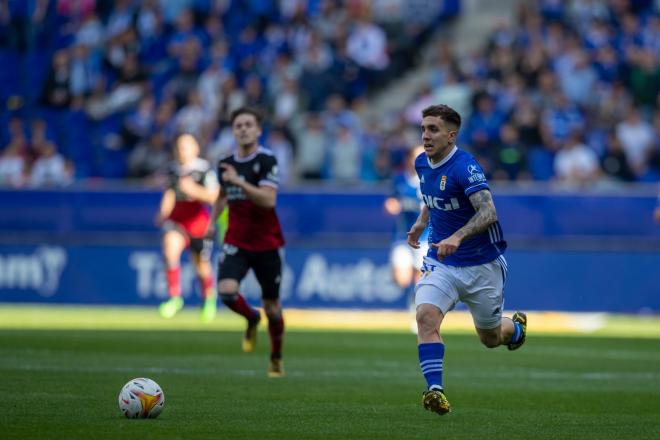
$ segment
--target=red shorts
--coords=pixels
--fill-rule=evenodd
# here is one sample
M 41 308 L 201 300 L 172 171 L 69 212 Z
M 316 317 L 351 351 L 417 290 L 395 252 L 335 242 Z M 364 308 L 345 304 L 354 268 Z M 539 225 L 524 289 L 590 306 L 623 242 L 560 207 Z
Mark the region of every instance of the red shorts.
M 189 238 L 201 238 L 205 236 L 210 222 L 210 215 L 205 206 L 198 202 L 187 202 L 177 202 L 168 220 L 177 224 L 177 229 L 182 229 Z

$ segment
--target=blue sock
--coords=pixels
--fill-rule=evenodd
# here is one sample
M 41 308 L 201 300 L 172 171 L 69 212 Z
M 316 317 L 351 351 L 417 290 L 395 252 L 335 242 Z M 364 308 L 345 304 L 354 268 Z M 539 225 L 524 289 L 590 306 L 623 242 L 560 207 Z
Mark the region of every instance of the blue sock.
M 520 323 L 514 321 L 513 324 L 514 326 L 514 330 L 510 343 L 518 343 L 522 336 L 522 327 Z
M 442 389 L 442 380 L 443 360 L 445 347 L 443 343 L 420 343 L 418 347 L 419 360 L 422 372 L 427 382 L 428 389 L 434 388 L 438 388 Z

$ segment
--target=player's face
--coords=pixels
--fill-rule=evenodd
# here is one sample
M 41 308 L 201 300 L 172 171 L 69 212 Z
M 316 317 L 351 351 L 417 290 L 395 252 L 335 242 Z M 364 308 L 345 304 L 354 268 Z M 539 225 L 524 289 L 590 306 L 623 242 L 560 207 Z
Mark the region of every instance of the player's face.
M 199 153 L 199 146 L 195 138 L 189 135 L 182 135 L 177 139 L 176 148 L 176 153 L 177 159 L 179 163 L 184 164 L 188 163 L 198 157 Z
M 254 115 L 245 113 L 237 116 L 234 121 L 232 127 L 233 133 L 239 146 L 244 147 L 249 147 L 257 144 L 258 139 L 261 135 L 261 129 Z
M 439 116 L 427 116 L 423 118 L 421 127 L 422 131 L 422 143 L 427 156 L 432 162 L 437 162 L 441 160 L 450 152 L 456 140 L 457 130 L 450 128 Z

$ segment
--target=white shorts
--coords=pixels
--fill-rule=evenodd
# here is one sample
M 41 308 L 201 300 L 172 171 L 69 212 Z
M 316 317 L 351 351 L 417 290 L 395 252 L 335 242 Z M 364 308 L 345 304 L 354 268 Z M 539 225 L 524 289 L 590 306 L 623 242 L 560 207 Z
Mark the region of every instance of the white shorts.
M 470 311 L 476 328 L 481 329 L 492 329 L 500 326 L 503 304 L 503 289 L 506 278 L 507 265 L 503 255 L 488 263 L 476 266 L 458 267 L 446 265 L 428 257 L 424 258 L 421 277 L 415 288 L 415 300 L 416 306 L 423 304 L 431 304 L 437 307 L 445 314 L 454 308 L 459 301 L 465 303 Z
M 398 241 L 392 246 L 390 254 L 390 263 L 392 267 L 413 267 L 417 270 L 421 270 L 424 257 L 428 251 L 428 243 L 425 241 L 420 243 L 420 248 L 418 249 L 413 248 L 404 241 Z

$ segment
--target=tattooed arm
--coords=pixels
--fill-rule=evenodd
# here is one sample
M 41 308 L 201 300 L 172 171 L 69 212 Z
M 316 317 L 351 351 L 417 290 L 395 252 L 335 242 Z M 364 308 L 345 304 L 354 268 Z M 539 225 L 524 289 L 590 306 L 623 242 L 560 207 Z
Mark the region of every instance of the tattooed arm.
M 482 190 L 470 195 L 469 199 L 476 212 L 474 216 L 461 228 L 455 233 L 462 241 L 467 238 L 474 236 L 487 230 L 489 226 L 497 221 L 497 214 L 490 190 Z
M 441 259 L 454 253 L 465 239 L 472 237 L 487 230 L 489 226 L 497 221 L 497 215 L 492 196 L 489 190 L 481 190 L 470 195 L 469 199 L 476 212 L 472 218 L 461 228 L 449 237 L 439 243 L 435 243 L 431 246 L 437 248 L 438 257 Z

